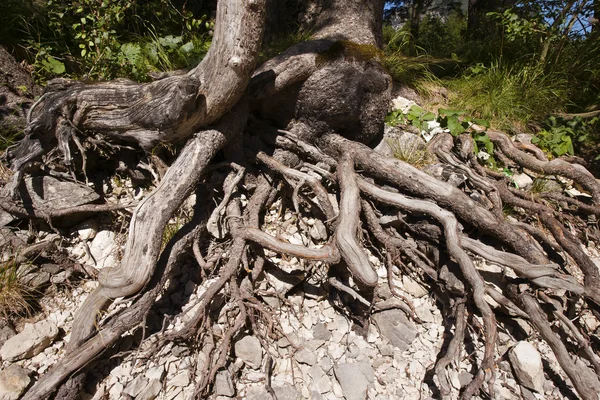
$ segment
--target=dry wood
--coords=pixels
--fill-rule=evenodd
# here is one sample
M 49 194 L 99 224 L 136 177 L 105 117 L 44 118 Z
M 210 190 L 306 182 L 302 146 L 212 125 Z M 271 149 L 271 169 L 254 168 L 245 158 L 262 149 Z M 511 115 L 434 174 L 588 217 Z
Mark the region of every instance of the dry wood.
M 378 277 L 365 252 L 361 247 L 357 239 L 360 209 L 360 194 L 354 170 L 352 157 L 348 154 L 343 157 L 338 166 L 338 179 L 340 186 L 340 214 L 337 228 L 335 234 L 336 243 L 339 249 L 340 253 L 353 277 L 358 282 L 367 286 L 375 286 L 378 280 Z
M 35 400 L 49 398 L 52 393 L 60 385 L 62 381 L 75 372 L 85 367 L 91 361 L 107 349 L 111 344 L 116 342 L 124 333 L 136 327 L 143 319 L 154 303 L 157 296 L 164 289 L 164 284 L 170 275 L 170 271 L 183 260 L 193 239 L 203 227 L 204 223 L 197 216 L 177 233 L 166 246 L 157 264 L 157 273 L 144 294 L 140 297 L 129 307 L 123 309 L 104 326 L 101 333 L 80 344 L 78 349 L 65 355 L 28 390 L 22 400 Z
M 483 318 L 485 327 L 485 348 L 484 357 L 478 372 L 462 394 L 461 398 L 470 399 L 479 389 L 483 383 L 487 373 L 490 372 L 493 380 L 494 352 L 497 334 L 496 320 L 492 310 L 484 299 L 485 289 L 485 282 L 476 269 L 472 261 L 461 246 L 458 223 L 454 215 L 431 202 L 407 198 L 398 193 L 388 192 L 362 179 L 358 179 L 358 185 L 362 191 L 379 201 L 397 206 L 410 211 L 414 211 L 430 215 L 441 223 L 444 227 L 444 235 L 448 253 L 459 265 L 463 274 L 471 287 L 473 299 Z
M 600 202 L 600 186 L 596 181 L 592 174 L 581 165 L 568 163 L 560 159 L 555 159 L 551 161 L 543 161 L 517 149 L 508 137 L 503 133 L 498 131 L 490 130 L 487 133 L 494 144 L 496 144 L 503 153 L 521 166 L 545 175 L 558 175 L 570 178 L 579 183 L 591 193 L 596 203 Z
M 529 314 L 531 323 L 552 349 L 558 361 L 562 368 L 568 376 L 581 398 L 585 400 L 597 400 L 598 393 L 600 393 L 600 383 L 596 374 L 588 368 L 580 361 L 576 364 L 577 357 L 570 354 L 563 343 L 559 338 L 552 330 L 546 316 L 541 309 L 536 299 L 527 293 L 517 294 L 512 295 L 516 301 L 520 302 L 525 312 Z

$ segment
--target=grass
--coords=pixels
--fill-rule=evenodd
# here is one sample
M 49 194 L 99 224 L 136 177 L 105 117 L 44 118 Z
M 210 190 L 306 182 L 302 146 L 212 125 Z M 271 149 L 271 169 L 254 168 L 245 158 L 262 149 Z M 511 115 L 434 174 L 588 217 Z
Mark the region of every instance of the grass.
M 420 56 L 414 57 L 406 56 L 398 52 L 385 52 L 382 62 L 383 66 L 391 76 L 394 81 L 410 87 L 417 91 L 420 94 L 428 94 L 428 89 L 432 84 L 440 81 L 429 69 L 429 65 L 436 60 L 426 56 Z
M 391 139 L 385 139 L 388 145 L 392 151 L 395 158 L 399 159 L 420 169 L 427 165 L 431 164 L 436 161 L 433 156 L 423 144 L 418 140 L 405 140 L 403 144 L 399 140 Z
M 459 78 L 448 81 L 448 85 L 451 90 L 450 106 L 455 109 L 467 110 L 471 115 L 488 120 L 495 127 L 506 130 L 525 131 L 529 122 L 542 120 L 551 113 L 562 110 L 566 104 L 568 83 L 566 75 L 544 71 L 541 66 L 533 65 L 507 65 L 495 60 L 490 66 L 477 65 L 471 68 Z
M 23 134 L 22 130 L 12 129 L 8 129 L 0 132 L 0 155 L 8 148 L 13 145 L 17 142 L 22 138 Z
M 7 318 L 18 315 L 29 314 L 32 310 L 31 302 L 32 294 L 31 290 L 21 282 L 18 272 L 19 264 L 12 259 L 0 265 L 0 316 Z

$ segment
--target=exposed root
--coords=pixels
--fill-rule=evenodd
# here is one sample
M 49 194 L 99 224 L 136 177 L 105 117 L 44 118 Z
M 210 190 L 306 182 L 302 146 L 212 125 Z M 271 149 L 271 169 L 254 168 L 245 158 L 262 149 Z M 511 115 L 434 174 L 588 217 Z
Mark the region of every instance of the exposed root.
M 367 146 L 334 133 L 332 125 L 320 124 L 312 109 L 289 123 L 288 130 L 276 129 L 255 115 L 247 127 L 247 103 L 245 98 L 213 128 L 198 132 L 187 143 L 151 195 L 141 201 L 133 213 L 121 267 L 101 270 L 98 277 L 99 285 L 76 314 L 68 353 L 27 392 L 25 399 L 48 398 L 71 374 L 82 369 L 127 331 L 142 323 L 162 290 L 173 266 L 185 259 L 197 262 L 199 289 L 174 319 L 181 323 L 176 327 L 164 321 L 164 329 L 147 338 L 161 344 L 176 340 L 193 340 L 206 361 L 205 374 L 197 379 L 195 397 L 207 397 L 220 368 L 232 369 L 231 345 L 243 331 L 258 336 L 264 347 L 280 338 L 275 315 L 263 302 L 260 284 L 275 265 L 272 256 L 301 258 L 307 274 L 322 268 L 321 289 L 342 292 L 363 315 L 354 317 L 367 322 L 373 312 L 399 307 L 418 323 L 414 306 L 397 288 L 397 278 L 408 272 L 453 311 L 453 322 L 448 318 L 448 332 L 455 328 L 448 347 L 433 368 L 443 398 L 455 398 L 447 370 L 460 356 L 472 331 L 485 346 L 482 360 L 471 359 L 476 374 L 460 395 L 466 400 L 482 392 L 493 398 L 499 314 L 527 319 L 552 350 L 582 399 L 592 399 L 599 391 L 600 358 L 583 331 L 563 313 L 563 303 L 581 298 L 600 307 L 600 271 L 581 244 L 579 227 L 588 225 L 581 217 L 600 216 L 600 186 L 585 168 L 559 160 L 548 161 L 531 146 L 515 145 L 502 132 L 488 132 L 502 161 L 543 174 L 569 177 L 592 194 L 593 204 L 554 193 L 535 194 L 512 188 L 503 174 L 485 169 L 475 161 L 471 136 L 438 135 L 429 148 L 442 163 L 460 171 L 468 178 L 462 190 L 401 161 L 380 155 Z M 64 165 L 72 162 L 70 142 L 76 145 L 86 169 L 85 147 L 76 136 L 89 129 L 104 134 L 125 111 L 92 102 L 93 89 L 83 84 L 57 80 L 50 85 L 51 92 L 35 108 L 47 113 L 31 116 L 29 133 L 14 160 L 15 182 L 22 178 L 26 164 L 45 152 L 49 144 L 41 141 L 42 127 L 52 131 Z M 139 119 L 122 121 L 118 135 L 147 147 L 164 133 L 171 138 L 186 137 L 202 123 L 214 122 L 239 99 L 231 91 L 214 111 L 198 91 L 213 75 L 197 77 L 198 70 L 183 78 L 171 77 L 141 87 L 129 82 L 98 84 L 104 95 L 118 84 L 119 104 L 134 99 L 127 111 L 139 115 L 140 98 L 156 94 L 158 103 L 144 104 L 154 110 L 165 99 L 154 92 L 163 87 L 178 95 L 169 118 L 184 121 L 161 132 L 143 128 Z M 315 87 L 327 77 L 317 62 L 318 51 L 331 49 L 329 39 L 297 46 L 266 64 L 254 77 L 247 95 L 258 103 L 310 78 Z M 214 202 L 198 194 L 193 221 L 180 230 L 164 249 L 160 249 L 164 229 L 191 192 L 207 187 L 213 192 Z M 11 201 L 1 203 L 2 208 L 19 217 L 50 219 L 74 213 L 108 211 L 130 205 L 91 205 L 68 210 L 29 210 Z M 285 235 L 273 234 L 265 215 L 273 203 L 304 236 L 303 241 L 288 241 Z M 582 351 L 592 368 L 581 363 L 550 327 L 550 320 L 536 299 L 540 299 Z M 386 79 L 377 74 L 363 89 L 366 97 L 387 92 Z M 343 67 L 358 80 L 376 66 L 345 62 Z M 103 312 L 119 296 L 132 305 L 101 318 Z M 493 282 L 485 272 L 486 263 L 501 266 L 503 280 Z M 237 71 L 233 87 L 246 84 L 251 68 L 244 63 L 243 71 Z M 522 220 L 507 220 L 502 211 L 506 205 L 519 210 Z M 307 218 L 318 221 L 322 231 L 310 237 Z M 262 12 L 256 2 L 244 3 L 243 13 Z M 377 133 L 373 123 L 355 135 Z M 216 322 L 226 327 L 220 336 L 211 331 Z M 225 166 L 232 168 L 225 179 L 216 170 Z M 387 287 L 395 298 L 382 299 Z M 467 320 L 475 329 L 467 331 Z M 366 121 L 355 119 L 358 127 Z

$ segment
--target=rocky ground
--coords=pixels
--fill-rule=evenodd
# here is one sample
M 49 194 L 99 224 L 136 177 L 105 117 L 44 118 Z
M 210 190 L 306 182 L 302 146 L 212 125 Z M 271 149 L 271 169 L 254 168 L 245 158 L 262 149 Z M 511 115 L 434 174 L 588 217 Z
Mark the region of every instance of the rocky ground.
M 273 267 L 265 270 L 259 293 L 269 307 L 271 330 L 254 335 L 247 333 L 234 338 L 227 368 L 219 371 L 211 398 L 268 399 L 274 394 L 278 400 L 313 399 L 425 399 L 439 397 L 431 377 L 436 360 L 452 335 L 446 328 L 444 317 L 447 313 L 441 300 L 411 276 L 389 275 L 382 264 L 378 271 L 381 281 L 370 319 L 359 318 L 323 289 L 337 282 L 328 280 L 325 266 L 267 253 Z M 118 264 L 124 240 L 120 232 L 127 220 L 127 212 L 120 211 L 112 214 L 89 216 L 79 221 L 63 221 L 66 227 L 43 227 L 38 231 L 1 227 L 4 261 L 14 256 L 9 249 L 19 246 L 28 250 L 19 271 L 20 279 L 36 291 L 38 302 L 34 314 L 11 323 L 4 319 L 0 332 L 0 400 L 18 399 L 21 393 L 58 360 L 67 349 L 73 315 L 85 297 L 96 285 L 93 278 L 98 270 Z M 197 377 L 207 373 L 204 353 L 192 343 L 163 344 L 160 337 L 177 331 L 183 324 L 181 320 L 210 282 L 210 278 L 200 285 L 198 266 L 191 262 L 181 268 L 142 328 L 132 331 L 98 363 L 92 366 L 84 399 L 191 399 Z M 534 334 L 526 321 L 517 318 L 504 324 L 500 334 L 494 390 L 497 399 L 552 399 L 577 398 L 568 379 L 559 367 L 549 347 Z M 266 230 L 292 243 L 318 247 L 327 241 L 326 231 L 321 220 L 299 218 L 276 201 L 266 217 Z M 34 202 L 62 202 L 60 208 L 93 202 L 93 190 L 80 185 L 59 185 L 51 178 L 41 181 L 28 180 Z M 449 372 L 455 398 L 472 377 L 472 360 L 483 358 L 483 344 L 476 340 L 481 321 L 474 317 L 466 333 L 473 338 L 469 353 L 462 354 L 457 370 Z M 107 201 L 136 203 L 147 193 L 133 188 L 129 179 L 105 181 Z M 214 336 L 222 335 L 228 322 L 227 310 L 222 310 L 212 328 Z M 413 143 L 417 135 L 389 129 L 387 137 L 406 138 L 400 143 Z M 500 278 L 505 269 L 478 261 L 477 267 Z M 460 185 L 460 177 L 429 167 L 444 180 L 455 180 Z M 598 321 L 591 316 L 585 321 L 589 330 L 598 332 Z M 388 278 L 404 298 L 401 302 L 388 288 Z M 524 173 L 518 186 L 525 187 L 534 181 Z M 119 307 L 128 307 L 128 301 L 120 301 L 108 310 L 109 314 Z M 4 213 L 0 217 L 4 225 L 12 222 L 14 218 Z M 344 293 L 358 303 L 363 299 L 359 295 Z M 69 233 L 61 238 L 53 229 Z M 43 196 L 34 187 L 45 188 Z M 382 143 L 381 152 L 391 151 Z M 178 221 L 173 221 L 173 229 L 177 229 Z M 598 256 L 593 246 L 589 251 Z

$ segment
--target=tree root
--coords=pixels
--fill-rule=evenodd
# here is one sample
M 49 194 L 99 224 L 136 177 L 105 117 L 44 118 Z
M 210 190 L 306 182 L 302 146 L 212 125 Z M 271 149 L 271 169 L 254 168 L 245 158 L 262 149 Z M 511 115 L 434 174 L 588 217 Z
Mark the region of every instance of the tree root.
M 391 307 L 400 308 L 419 323 L 413 306 L 395 287 L 396 274 L 409 272 L 453 308 L 454 335 L 433 369 L 443 398 L 456 398 L 446 372 L 466 346 L 469 320 L 484 346 L 483 359 L 471 361 L 477 372 L 459 395 L 466 400 L 484 391 L 493 398 L 499 314 L 527 319 L 552 350 L 580 396 L 587 400 L 600 391 L 598 353 L 588 342 L 586 334 L 566 316 L 557 296 L 573 301 L 583 297 L 584 307 L 600 306 L 600 271 L 581 245 L 576 226 L 586 226 L 581 216 L 599 216 L 600 185 L 585 168 L 559 160 L 548 161 L 529 146 L 515 146 L 505 134 L 494 130 L 488 133 L 503 161 L 541 174 L 568 177 L 591 193 L 593 205 L 558 194 L 535 195 L 511 188 L 504 175 L 484 168 L 473 158 L 471 136 L 438 135 L 429 148 L 441 162 L 460 170 L 468 177 L 463 191 L 404 162 L 381 155 L 365 145 L 331 132 L 334 122 L 320 123 L 307 102 L 296 108 L 307 113 L 288 120 L 287 130 L 275 129 L 256 116 L 265 110 L 248 110 L 248 97 L 266 108 L 265 100 L 309 80 L 316 87 L 328 79 L 334 64 L 319 66 L 319 52 L 330 51 L 333 41 L 324 39 L 296 46 L 258 69 L 243 100 L 238 101 L 250 78 L 260 40 L 253 39 L 215 47 L 199 67 L 186 76 L 170 77 L 143 86 L 123 81 L 90 85 L 66 81 L 53 81 L 31 117 L 26 138 L 14 154 L 15 182 L 23 177 L 25 165 L 56 145 L 67 165 L 71 162 L 71 140 L 85 158 L 84 147 L 76 136 L 91 131 L 112 139 L 129 140 L 149 151 L 158 140 L 190 139 L 152 193 L 138 204 L 132 216 L 121 267 L 101 270 L 98 288 L 89 295 L 75 317 L 68 352 L 27 393 L 25 399 L 48 398 L 65 379 L 86 366 L 127 331 L 141 324 L 163 289 L 174 265 L 186 260 L 196 260 L 201 288 L 176 317 L 182 324 L 150 336 L 160 344 L 177 340 L 194 340 L 206 360 L 206 373 L 196 381 L 195 397 L 208 396 L 218 371 L 232 364 L 230 348 L 237 336 L 246 331 L 259 337 L 265 347 L 278 337 L 276 318 L 262 302 L 258 285 L 275 265 L 269 260 L 272 253 L 301 259 L 307 269 L 330 268 L 322 286 L 348 294 L 366 315 Z M 218 9 L 219 19 L 228 22 L 215 35 L 249 37 L 262 31 L 263 1 L 226 0 L 228 7 Z M 162 235 L 170 219 L 192 192 L 208 185 L 214 192 L 214 204 L 198 194 L 194 218 L 161 250 Z M 347 75 L 374 77 L 361 87 L 365 108 L 374 107 L 375 94 L 390 95 L 375 64 L 339 61 Z M 281 213 L 290 213 L 307 240 L 300 245 L 271 234 L 265 213 L 276 200 Z M 538 297 L 580 347 L 592 368 L 582 363 L 553 332 Z M 51 218 L 66 215 L 66 210 L 26 210 L 9 202 L 1 208 L 28 218 Z M 505 272 L 500 283 L 490 281 L 482 270 L 485 262 L 501 266 Z M 528 220 L 512 222 L 503 217 L 504 205 L 524 210 Z M 125 297 L 132 305 L 102 318 L 102 312 L 117 298 Z M 304 218 L 317 219 L 324 229 L 314 241 L 308 233 Z M 345 134 L 371 138 L 378 122 L 369 121 L 363 132 Z M 112 204 L 80 207 L 69 212 L 109 210 Z M 234 168 L 223 181 L 211 163 Z M 229 78 L 233 81 L 224 92 L 210 85 Z M 374 303 L 385 289 L 385 284 L 395 298 Z M 226 328 L 221 335 L 212 334 L 212 325 L 220 320 Z M 217 79 L 217 66 L 226 65 L 226 77 Z M 569 205 L 569 213 L 562 216 L 556 202 Z M 372 265 L 373 257 L 378 259 L 381 270 Z M 231 35 L 225 32 L 231 25 L 237 30 Z M 298 98 L 311 95 L 297 89 Z M 215 126 L 199 129 L 221 118 Z M 53 132 L 54 137 L 45 137 L 42 132 Z M 247 127 L 249 112 L 255 114 Z
M 349 294 L 369 309 L 372 301 L 362 293 L 366 288 L 379 286 L 381 280 L 367 258 L 360 234 L 361 226 L 383 246 L 389 284 L 393 294 L 401 296 L 393 287 L 393 269 L 397 266 L 417 271 L 453 299 L 455 331 L 447 350 L 434 367 L 443 399 L 454 396 L 446 374 L 448 366 L 459 357 L 464 340 L 467 316 L 474 312 L 482 317 L 482 339 L 486 348 L 473 380 L 460 394 L 467 400 L 487 386 L 487 393 L 493 393 L 497 324 L 495 313 L 501 312 L 529 320 L 542 337 L 548 342 L 579 393 L 595 389 L 599 358 L 578 327 L 565 317 L 561 307 L 550 296 L 553 290 L 567 290 L 571 296 L 584 296 L 596 302 L 597 297 L 590 287 L 564 271 L 562 266 L 548 261 L 537 241 L 526 232 L 508 224 L 457 189 L 435 180 L 422 172 L 399 161 L 386 158 L 363 146 L 334 135 L 325 135 L 320 140 L 320 149 L 284 132 L 271 142 L 330 163 L 337 173 L 324 172 L 321 177 L 330 181 L 329 189 L 318 177 L 319 167 L 309 173 L 291 167 L 262 151 L 255 152 L 223 184 L 222 199 L 210 214 L 219 216 L 228 233 L 209 240 L 227 247 L 226 262 L 202 254 L 206 244 L 206 225 L 198 227 L 171 246 L 190 248 L 207 284 L 206 290 L 178 318 L 185 322 L 182 328 L 158 334 L 160 343 L 196 337 L 205 345 L 208 373 L 198 381 L 195 393 L 198 397 L 207 395 L 218 370 L 230 363 L 229 352 L 234 336 L 249 326 L 268 344 L 274 321 L 255 296 L 252 282 L 259 281 L 266 258 L 262 249 L 332 265 L 343 261 L 353 279 L 349 286 L 333 275 L 327 280 L 331 287 Z M 218 130 L 202 132 L 189 142 L 153 194 L 138 205 L 130 231 L 130 240 L 156 244 L 154 248 L 128 244 L 134 253 L 126 253 L 121 268 L 100 273 L 100 288 L 91 295 L 78 313 L 72 334 L 71 351 L 30 390 L 27 399 L 48 395 L 65 378 L 88 363 L 124 332 L 140 322 L 161 289 L 159 276 L 164 280 L 166 275 L 152 266 L 164 264 L 169 250 L 160 253 L 157 237 L 148 237 L 149 232 L 159 232 L 171 215 L 198 183 L 211 158 L 226 142 L 228 136 Z M 292 197 L 305 196 L 302 192 L 311 189 L 317 207 L 312 210 L 325 220 L 330 240 L 315 247 L 288 243 L 263 231 L 261 215 L 267 203 L 282 193 L 278 175 L 294 189 Z M 540 291 L 539 298 L 554 306 L 554 314 L 580 345 L 595 371 L 578 364 L 576 376 L 568 351 L 549 329 L 548 320 L 532 297 L 526 293 L 516 294 L 506 288 L 491 287 L 476 267 L 475 256 L 513 271 L 523 281 Z M 474 187 L 500 194 L 500 201 L 536 212 L 542 225 L 553 233 L 558 247 L 567 251 L 587 277 L 589 272 L 580 264 L 584 258 L 568 246 L 578 241 L 552 214 L 553 208 L 512 194 L 504 182 L 480 175 L 477 168 L 470 168 Z M 441 277 L 439 260 L 422 251 L 417 240 L 406 235 L 416 229 L 407 218 L 384 219 L 400 210 L 408 215 L 418 215 L 429 220 L 430 230 L 422 230 L 423 239 L 439 247 L 460 270 L 460 276 L 468 285 L 468 290 L 461 293 L 448 288 Z M 223 309 L 231 320 L 225 333 L 217 339 L 211 335 L 212 303 L 223 291 L 230 299 Z M 143 295 L 135 300 L 133 306 L 105 321 L 95 322 L 97 312 L 115 297 L 134 295 L 144 288 Z M 515 250 L 517 255 L 488 245 L 466 233 L 467 225 Z M 335 184 L 339 185 L 339 215 L 335 214 L 328 190 L 335 190 Z M 162 218 L 144 218 L 145 210 L 165 207 Z M 450 159 L 440 150 L 441 158 L 454 165 L 461 165 L 458 159 Z M 240 195 L 252 191 L 249 201 L 243 207 Z M 257 322 L 255 314 L 263 315 L 264 329 Z M 401 307 L 414 318 L 414 310 L 409 306 Z M 580 207 L 579 212 L 595 212 L 595 208 Z M 474 301 L 475 311 L 469 311 L 466 301 Z M 255 184 L 249 189 L 245 187 L 251 175 Z M 404 193 L 427 198 L 423 200 L 408 197 Z M 394 186 L 382 187 L 381 179 Z M 495 302 L 495 310 L 489 305 L 490 297 Z M 393 229 L 393 225 L 409 228 L 405 230 Z M 155 283 L 147 286 L 151 274 Z M 95 325 L 101 330 L 93 335 Z M 374 307 L 379 311 L 385 302 Z

